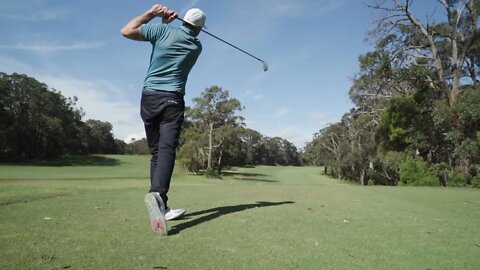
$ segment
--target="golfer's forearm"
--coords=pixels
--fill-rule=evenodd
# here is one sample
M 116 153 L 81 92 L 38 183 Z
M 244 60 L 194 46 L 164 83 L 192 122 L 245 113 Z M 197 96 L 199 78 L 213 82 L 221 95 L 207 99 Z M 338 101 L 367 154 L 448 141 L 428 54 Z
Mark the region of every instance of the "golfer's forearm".
M 142 40 L 142 34 L 141 36 L 140 26 L 148 22 L 154 18 L 156 16 L 149 12 L 147 12 L 133 19 L 128 23 L 121 29 L 121 34 L 127 38 L 137 40 Z

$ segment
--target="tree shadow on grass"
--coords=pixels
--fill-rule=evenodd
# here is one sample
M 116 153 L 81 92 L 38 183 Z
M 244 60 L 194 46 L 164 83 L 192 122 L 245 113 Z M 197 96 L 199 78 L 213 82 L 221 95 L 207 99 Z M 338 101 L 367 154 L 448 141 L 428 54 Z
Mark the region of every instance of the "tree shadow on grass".
M 261 182 L 274 183 L 279 181 L 274 180 L 262 179 L 254 178 L 238 177 L 234 177 L 233 180 L 246 181 Z
M 258 173 L 250 173 L 242 172 L 226 171 L 222 171 L 222 176 L 226 176 L 233 177 L 237 176 L 250 177 L 256 177 L 267 176 L 269 175 Z
M 291 204 L 295 203 L 294 201 L 274 202 L 266 202 L 260 201 L 254 204 L 246 204 L 230 206 L 223 206 L 195 212 L 184 215 L 181 220 L 186 220 L 192 217 L 208 214 L 209 215 L 199 217 L 195 219 L 176 225 L 169 230 L 169 235 L 174 235 L 179 233 L 184 230 L 212 220 L 220 217 L 221 216 L 233 213 L 238 212 L 244 211 L 253 208 L 258 208 L 272 206 L 277 206 L 285 204 Z
M 222 172 L 222 176 L 230 177 L 234 180 L 247 181 L 266 182 L 273 183 L 279 181 L 274 180 L 264 179 L 258 178 L 261 177 L 267 176 L 269 175 L 258 173 L 253 173 L 237 172 L 230 171 L 226 172 Z
M 21 166 L 34 166 L 55 167 L 78 166 L 118 166 L 123 162 L 114 158 L 102 156 L 92 155 L 86 155 L 84 156 L 67 156 L 50 160 L 41 160 L 21 162 L 9 163 L 5 163 L 5 164 Z

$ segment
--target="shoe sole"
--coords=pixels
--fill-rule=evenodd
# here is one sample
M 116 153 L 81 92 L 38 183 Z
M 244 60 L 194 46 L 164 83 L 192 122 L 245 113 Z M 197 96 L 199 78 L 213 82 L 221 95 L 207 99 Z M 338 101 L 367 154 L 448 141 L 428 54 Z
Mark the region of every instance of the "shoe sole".
M 159 200 L 151 193 L 147 193 L 144 198 L 145 205 L 149 214 L 150 222 L 151 227 L 154 233 L 161 236 L 166 236 L 168 232 L 167 225 L 165 217 L 162 213 L 161 209 L 165 209 L 164 203 L 161 199 Z

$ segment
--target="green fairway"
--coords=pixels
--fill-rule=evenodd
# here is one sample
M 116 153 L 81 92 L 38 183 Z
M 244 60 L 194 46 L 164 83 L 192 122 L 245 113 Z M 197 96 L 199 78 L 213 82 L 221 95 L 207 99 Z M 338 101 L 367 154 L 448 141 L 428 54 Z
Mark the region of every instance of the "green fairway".
M 148 188 L 148 156 L 104 156 L 55 162 L 0 166 L 0 269 L 443 269 L 480 269 L 480 190 L 464 188 L 394 187 L 363 187 L 334 180 L 321 175 L 321 167 L 267 167 L 243 168 L 227 171 L 222 180 L 184 174 L 179 170 L 175 172 L 170 191 L 170 206 L 186 208 L 188 212 L 183 219 L 169 222 L 169 237 L 156 237 L 150 230 L 146 211 L 143 204 L 143 197 Z

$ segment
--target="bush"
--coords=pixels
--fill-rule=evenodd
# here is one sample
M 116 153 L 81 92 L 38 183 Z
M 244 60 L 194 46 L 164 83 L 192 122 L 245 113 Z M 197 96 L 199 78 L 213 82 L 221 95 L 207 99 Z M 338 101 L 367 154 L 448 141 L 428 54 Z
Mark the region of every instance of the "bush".
M 428 163 L 420 159 L 409 159 L 404 162 L 400 167 L 400 182 L 407 185 L 422 186 L 439 186 L 439 180 L 436 174 L 428 164 Z
M 447 185 L 450 186 L 458 187 L 462 187 L 466 185 L 466 180 L 463 173 L 456 171 L 451 174 L 451 175 L 448 179 L 448 181 Z
M 218 170 L 215 169 L 211 167 L 207 167 L 207 169 L 205 171 L 205 176 L 209 178 L 220 178 L 220 174 L 219 176 Z
M 188 158 L 182 157 L 178 159 L 184 169 L 188 172 L 194 173 L 195 174 L 199 174 L 200 172 L 203 168 L 203 164 L 196 159 L 192 158 Z
M 380 185 L 390 185 L 394 186 L 399 184 L 399 168 L 401 164 L 405 161 L 405 153 L 401 152 L 390 151 L 384 154 L 379 154 L 378 158 L 372 162 L 372 167 L 367 171 L 367 176 L 369 180 L 369 184 Z
M 440 162 L 442 163 L 433 164 L 431 167 L 432 170 L 434 170 L 440 181 L 440 184 L 443 186 L 447 186 L 453 170 L 451 166 L 448 164 L 444 162 Z
M 475 188 L 480 188 L 480 175 L 475 176 L 472 180 L 472 186 Z

